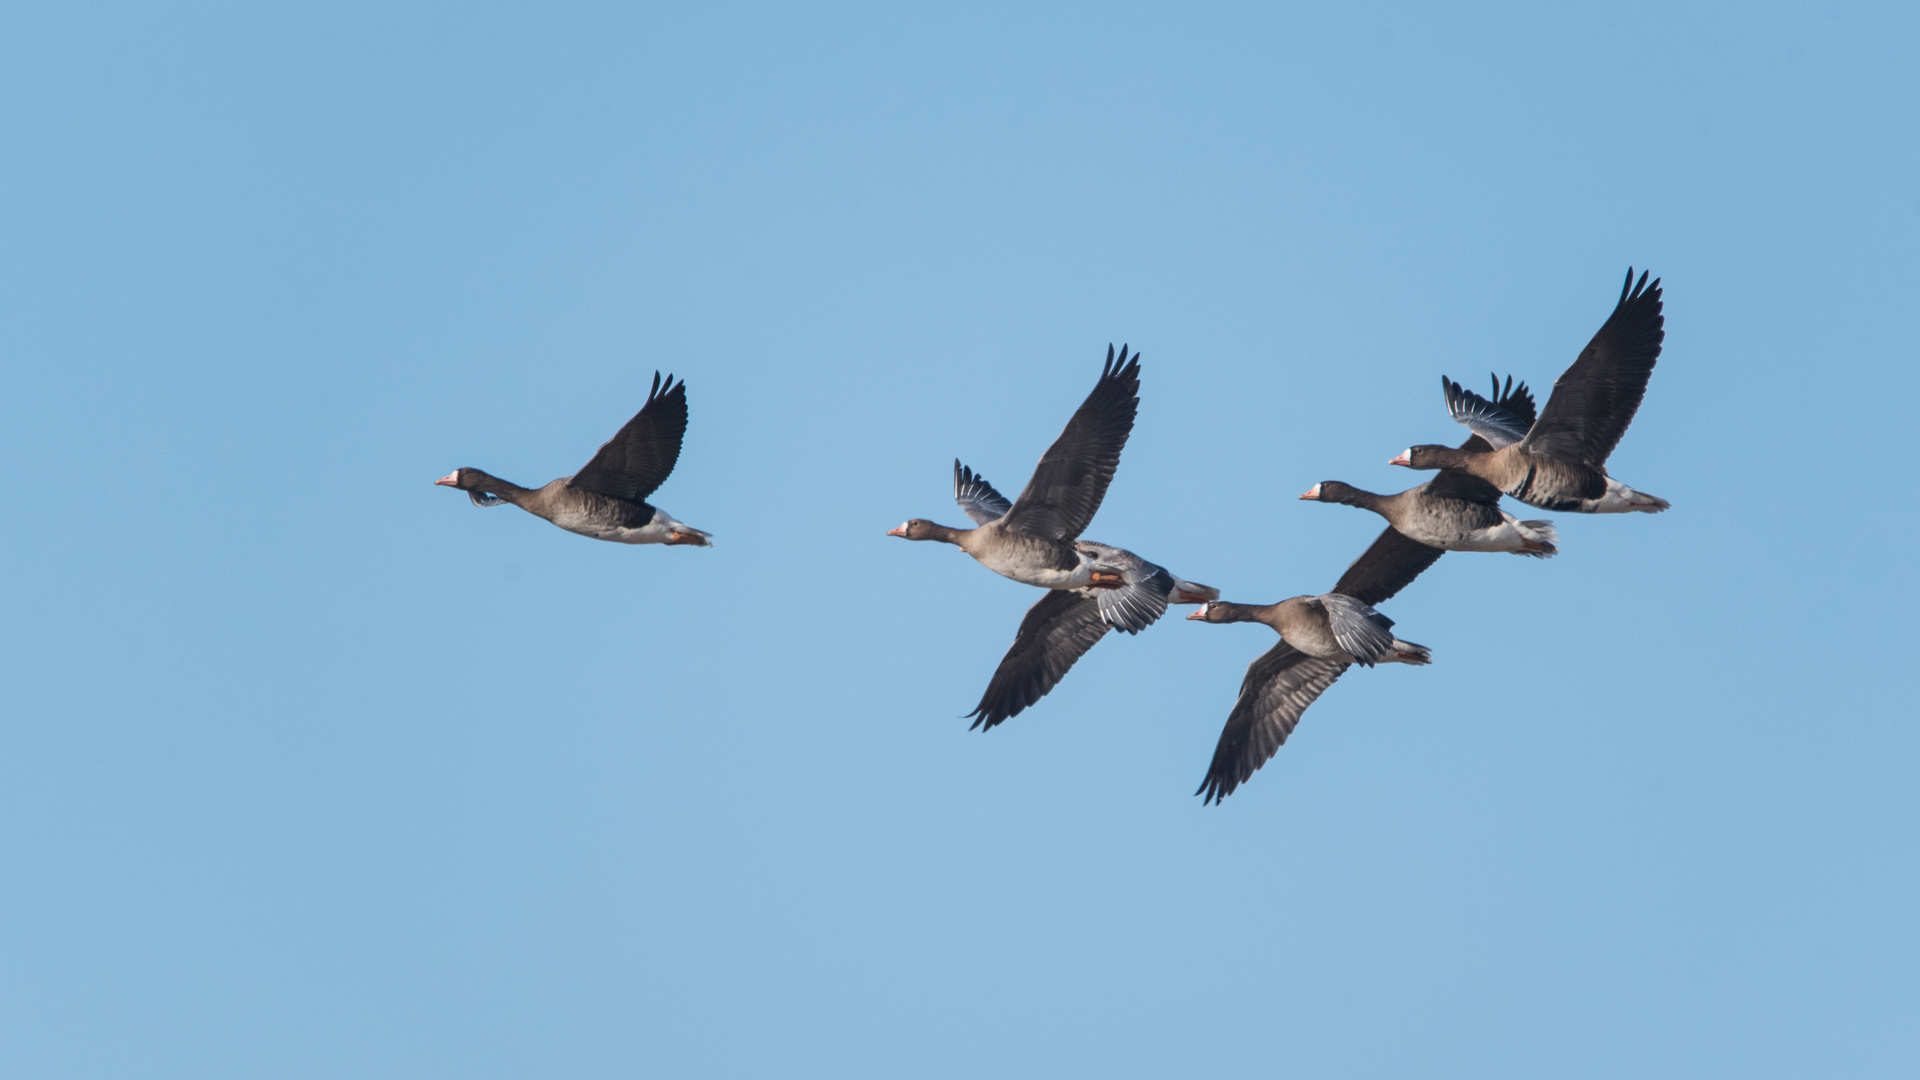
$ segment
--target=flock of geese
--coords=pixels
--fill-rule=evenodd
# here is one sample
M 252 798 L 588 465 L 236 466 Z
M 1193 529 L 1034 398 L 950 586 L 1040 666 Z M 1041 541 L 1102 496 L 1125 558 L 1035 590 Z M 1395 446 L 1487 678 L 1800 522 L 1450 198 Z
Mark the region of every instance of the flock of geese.
M 1629 271 L 1615 310 L 1555 385 L 1543 410 L 1510 376 L 1484 397 L 1443 376 L 1446 409 L 1473 434 L 1458 447 L 1415 444 L 1389 463 L 1437 474 L 1423 484 L 1388 496 L 1330 480 L 1316 484 L 1299 498 L 1359 507 L 1383 516 L 1388 526 L 1327 592 L 1263 605 L 1223 602 L 1217 589 L 1192 583 L 1125 549 L 1080 538 L 1101 505 L 1136 419 L 1140 357 L 1110 348 L 1099 380 L 1013 501 L 956 459 L 953 498 L 974 527 L 962 529 L 912 518 L 886 535 L 951 544 L 1000 575 L 1047 590 L 1028 612 L 973 712 L 973 728 L 990 729 L 1039 702 L 1110 629 L 1135 634 L 1155 623 L 1172 604 L 1201 604 L 1187 619 L 1210 623 L 1261 622 L 1281 640 L 1250 665 L 1198 794 L 1211 804 L 1231 794 L 1276 753 L 1310 705 L 1353 665 L 1430 664 L 1430 649 L 1395 636 L 1393 621 L 1376 610 L 1448 551 L 1500 552 L 1542 558 L 1557 554 L 1555 529 L 1547 520 L 1519 520 L 1499 507 L 1503 495 L 1539 509 L 1581 513 L 1659 512 L 1670 504 L 1613 480 L 1604 465 L 1638 409 L 1665 335 L 1660 282 Z M 465 491 L 477 506 L 511 503 L 574 533 L 619 543 L 710 545 L 710 534 L 686 525 L 647 501 L 676 466 L 688 418 L 684 383 L 656 376 L 647 403 L 579 472 L 533 490 L 471 468 L 461 468 L 435 482 Z

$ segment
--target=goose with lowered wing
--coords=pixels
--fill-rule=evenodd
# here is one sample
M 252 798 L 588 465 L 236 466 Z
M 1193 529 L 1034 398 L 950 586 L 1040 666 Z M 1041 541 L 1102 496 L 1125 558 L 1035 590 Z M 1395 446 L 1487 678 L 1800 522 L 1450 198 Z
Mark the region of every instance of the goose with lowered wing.
M 937 541 L 955 545 L 984 566 L 1008 578 L 1049 590 L 1028 612 L 972 716 L 976 728 L 989 729 L 1029 707 L 1054 688 L 1074 663 L 1111 629 L 1135 634 L 1158 620 L 1170 603 L 1199 603 L 1218 598 L 1218 590 L 1187 582 L 1127 550 L 1079 538 L 1097 511 L 1112 480 L 1138 410 L 1139 357 L 1110 347 L 1100 380 L 1041 459 L 1019 498 L 1009 501 L 980 475 L 954 461 L 954 498 L 976 527 L 961 529 L 913 518 L 886 534 L 916 541 Z

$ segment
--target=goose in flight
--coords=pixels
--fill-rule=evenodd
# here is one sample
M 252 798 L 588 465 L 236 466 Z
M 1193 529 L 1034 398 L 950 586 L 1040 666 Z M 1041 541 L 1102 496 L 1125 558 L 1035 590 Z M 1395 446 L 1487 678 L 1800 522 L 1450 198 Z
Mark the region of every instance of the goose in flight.
M 1556 533 L 1550 521 L 1541 520 L 1521 521 L 1499 509 L 1500 491 L 1488 482 L 1458 468 L 1446 468 L 1424 484 L 1393 495 L 1379 495 L 1339 481 L 1322 481 L 1298 498 L 1354 506 L 1381 514 L 1397 531 L 1414 540 L 1442 550 L 1506 552 L 1543 558 L 1557 554 Z M 1495 375 L 1492 400 L 1524 427 L 1532 424 L 1535 413 L 1533 398 L 1524 383 L 1516 387 L 1509 376 L 1504 391 Z M 1479 434 L 1473 434 L 1459 449 L 1470 453 L 1493 449 Z
M 1488 449 L 1457 449 L 1429 444 L 1410 447 L 1389 463 L 1417 469 L 1457 469 L 1486 481 L 1501 492 L 1538 508 L 1586 513 L 1661 512 L 1670 502 L 1635 490 L 1609 476 L 1604 465 L 1637 412 L 1665 337 L 1661 283 L 1643 272 L 1636 284 L 1630 267 L 1617 307 L 1570 367 L 1558 379 L 1544 409 L 1531 422 L 1443 377 L 1443 392 L 1451 415 L 1488 443 Z
M 466 491 L 474 504 L 482 507 L 511 503 L 573 533 L 619 543 L 711 546 L 709 533 L 687 526 L 646 500 L 674 470 L 688 423 L 685 384 L 656 373 L 647 403 L 578 472 L 535 489 L 524 488 L 474 468 L 460 468 L 434 483 Z
M 1400 640 L 1391 631 L 1394 622 L 1373 608 L 1396 594 L 1441 556 L 1442 550 L 1412 540 L 1389 526 L 1347 570 L 1329 593 L 1318 596 L 1300 596 L 1265 606 L 1211 602 L 1186 618 L 1211 623 L 1262 622 L 1277 632 L 1282 640 L 1250 664 L 1198 794 L 1208 803 L 1221 802 L 1273 756 L 1295 728 L 1305 710 L 1353 664 L 1405 663 L 1419 665 L 1431 663 L 1427 647 Z
M 984 566 L 1011 579 L 1049 590 L 1028 612 L 972 716 L 976 728 L 990 729 L 1039 701 L 1110 628 L 1134 634 L 1157 621 L 1170 603 L 1201 603 L 1218 597 L 1218 590 L 1188 582 L 1124 549 L 1079 538 L 1097 511 L 1116 470 L 1138 408 L 1139 362 L 1123 348 L 1116 358 L 1111 346 L 1099 381 L 1043 457 L 1019 497 L 1009 502 L 983 476 L 954 461 L 954 500 L 976 527 L 959 529 L 913 518 L 886 534 L 916 541 L 939 541 L 955 545 Z

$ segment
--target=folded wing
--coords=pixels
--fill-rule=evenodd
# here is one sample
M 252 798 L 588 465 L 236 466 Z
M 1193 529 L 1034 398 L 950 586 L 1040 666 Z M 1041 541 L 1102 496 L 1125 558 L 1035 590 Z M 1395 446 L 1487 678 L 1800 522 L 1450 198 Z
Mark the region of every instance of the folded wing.
M 1337 644 L 1360 664 L 1370 667 L 1381 657 L 1392 651 L 1394 638 L 1391 632 L 1393 621 L 1362 602 L 1339 592 L 1321 596 L 1320 601 L 1328 613 L 1331 630 Z

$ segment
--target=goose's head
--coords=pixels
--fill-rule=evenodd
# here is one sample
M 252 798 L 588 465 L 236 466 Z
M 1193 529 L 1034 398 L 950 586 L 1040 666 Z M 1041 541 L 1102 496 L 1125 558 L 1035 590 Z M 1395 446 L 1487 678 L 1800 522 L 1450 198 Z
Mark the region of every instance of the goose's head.
M 1430 444 L 1423 444 L 1410 447 L 1394 458 L 1388 463 L 1418 470 L 1430 470 L 1442 468 L 1445 464 L 1444 459 L 1454 452 L 1454 448 Z
M 1189 621 L 1199 621 L 1213 623 L 1222 623 L 1232 621 L 1230 606 L 1218 601 L 1210 601 L 1203 604 L 1196 610 L 1185 617 Z
M 1337 503 L 1344 501 L 1355 493 L 1357 489 L 1341 481 L 1324 481 L 1316 484 L 1306 492 L 1299 496 L 1300 500 Z

